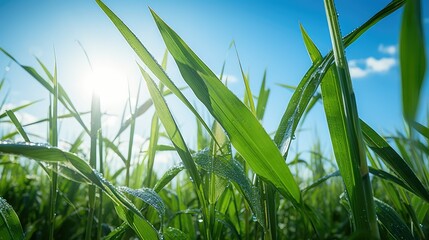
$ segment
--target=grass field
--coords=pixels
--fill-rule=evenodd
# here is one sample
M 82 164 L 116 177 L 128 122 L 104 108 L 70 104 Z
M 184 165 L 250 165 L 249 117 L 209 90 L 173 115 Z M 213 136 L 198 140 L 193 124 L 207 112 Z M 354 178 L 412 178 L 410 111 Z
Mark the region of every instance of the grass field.
M 138 65 L 142 78 L 141 85 L 146 85 L 151 98 L 143 98 L 140 93 L 141 86 L 136 90 L 137 102 L 129 96 L 119 131 L 112 137 L 106 137 L 105 115 L 100 108 L 100 96 L 94 91 L 88 112 L 79 112 L 57 77 L 57 66 L 46 66 L 38 59 L 40 66 L 24 66 L 5 49 L 0 50 L 49 92 L 49 105 L 34 124 L 48 126 L 45 133 L 26 132 L 27 127 L 18 120 L 17 113 L 23 113 L 33 102 L 0 112 L 2 128 L 0 147 L 0 239 L 297 239 L 429 239 L 429 120 L 417 122 L 417 117 L 421 91 L 425 79 L 426 59 L 420 0 L 397 0 L 390 3 L 354 31 L 343 37 L 333 0 L 324 0 L 332 50 L 324 56 L 301 25 L 302 36 L 312 64 L 295 88 L 275 133 L 269 134 L 261 124 L 270 94 L 264 75 L 258 92 L 252 92 L 247 75 L 241 70 L 246 93 L 241 100 L 223 83 L 223 73 L 216 75 L 165 21 L 151 9 L 151 13 L 168 51 L 159 63 L 128 26 L 101 1 L 97 0 L 99 6 L 138 57 Z M 345 49 L 381 20 L 402 7 L 403 11 L 399 49 L 403 115 L 406 131 L 383 137 L 359 117 Z M 290 153 L 290 146 L 301 124 L 317 102 L 322 103 L 332 145 L 332 155 L 324 155 L 317 137 L 310 153 Z M 173 98 L 184 104 L 195 119 L 196 129 L 194 135 L 196 146 L 189 146 L 165 98 Z M 174 153 L 181 163 L 164 172 L 155 171 L 154 165 L 163 153 Z M 136 139 L 136 121 L 145 116 L 151 120 L 145 123 L 150 133 L 147 143 L 138 145 Z M 73 121 L 79 126 L 77 139 L 64 139 L 59 132 L 59 124 Z M 178 86 L 166 73 L 167 63 L 171 58 L 170 64 L 176 64 L 186 86 Z M 197 109 L 183 92 L 189 88 L 205 108 Z M 1 109 L 9 102 L 3 79 L 0 83 Z M 114 167 L 107 164 L 113 159 L 120 163 Z M 59 114 L 58 108 L 68 111 L 65 115 Z M 208 115 L 212 120 L 208 121 L 203 117 Z

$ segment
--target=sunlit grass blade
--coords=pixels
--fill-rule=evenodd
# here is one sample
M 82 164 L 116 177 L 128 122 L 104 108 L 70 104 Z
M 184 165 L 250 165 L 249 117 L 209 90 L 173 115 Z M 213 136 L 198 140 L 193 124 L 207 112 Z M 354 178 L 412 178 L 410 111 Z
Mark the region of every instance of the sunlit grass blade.
M 179 174 L 184 168 L 184 167 L 181 163 L 180 165 L 174 166 L 172 167 L 164 173 L 164 174 L 157 182 L 153 188 L 155 192 L 158 192 L 162 190 L 167 184 L 171 182 L 171 180 Z
M 429 128 L 424 126 L 421 124 L 417 122 L 415 122 L 412 124 L 413 128 L 414 128 L 423 136 L 427 139 L 429 140 Z
M 155 155 L 157 150 L 156 146 L 158 145 L 159 133 L 160 132 L 159 119 L 158 117 L 155 113 L 152 118 L 150 134 L 149 146 L 148 151 L 147 169 L 148 175 L 146 181 L 146 186 L 148 187 L 152 187 L 152 178 L 153 168 L 155 160 Z
M 24 238 L 24 233 L 19 219 L 16 213 L 12 207 L 6 201 L 6 200 L 1 197 L 0 198 L 0 239 L 20 240 Z
M 142 74 L 145 80 L 150 94 L 157 112 L 157 114 L 173 144 L 176 150 L 189 174 L 196 189 L 197 196 L 200 204 L 201 204 L 201 210 L 203 214 L 204 222 L 204 235 L 208 238 L 210 238 L 210 233 L 209 226 L 207 226 L 207 222 L 208 212 L 207 204 L 203 190 L 202 180 L 200 176 L 195 163 L 179 129 L 164 99 L 156 86 L 154 82 L 148 74 L 139 66 Z
M 5 112 L 9 117 L 14 125 L 15 125 L 20 135 L 23 137 L 24 141 L 29 142 L 30 142 L 30 140 L 27 134 L 23 128 L 19 121 L 15 115 L 13 111 L 9 110 L 5 110 L 7 111 Z
M 248 76 L 244 73 L 244 72 L 240 58 L 238 52 L 235 42 L 233 42 L 233 45 L 235 50 L 239 65 L 241 74 L 242 76 L 245 87 L 245 98 L 248 102 L 245 101 L 245 103 L 249 105 L 250 111 L 254 114 L 256 114 L 256 110 L 253 98 L 253 95 L 251 90 Z M 246 98 L 247 95 L 247 99 Z
M 256 113 L 257 119 L 262 120 L 264 116 L 266 107 L 268 100 L 270 92 L 270 89 L 266 89 L 266 71 L 264 71 L 264 73 L 259 93 L 258 98 L 256 109 Z
M 105 147 L 111 150 L 121 159 L 124 164 L 126 164 L 127 159 L 126 158 L 121 152 L 118 147 L 118 145 L 112 142 L 107 138 L 103 138 L 104 144 L 105 142 Z
M 423 85 L 426 67 L 426 59 L 422 12 L 420 0 L 408 0 L 405 5 L 402 18 L 402 23 L 400 36 L 399 53 L 399 57 L 401 70 L 402 92 L 402 96 L 403 112 L 404 116 L 407 121 L 413 121 L 415 118 L 419 104 L 421 89 L 422 85 Z
M 159 214 L 160 219 L 162 220 L 162 218 L 165 214 L 166 210 L 166 208 L 161 198 L 154 190 L 149 188 L 133 189 L 126 187 L 119 187 L 119 190 L 123 192 L 131 195 L 140 199 L 154 208 Z
M 59 100 L 64 106 L 75 118 L 85 130 L 89 135 L 89 130 L 84 123 L 81 117 L 72 102 L 70 98 L 66 92 L 60 84 L 59 83 L 58 90 Z M 11 59 L 22 68 L 36 80 L 46 89 L 50 92 L 52 93 L 54 92 L 54 88 L 52 84 L 48 81 L 43 78 L 34 68 L 27 66 L 23 65 L 11 55 L 6 51 L 2 48 L 0 46 L 0 51 L 2 52 Z M 51 83 L 54 79 L 50 79 Z M 52 73 L 48 75 L 52 76 Z
M 28 107 L 36 103 L 42 101 L 40 100 L 35 100 L 37 101 L 33 101 L 19 106 L 11 109 L 9 109 L 9 111 L 16 112 L 20 110 Z M 1 119 L 7 116 L 7 113 L 5 112 L 1 114 L 0 115 L 0 119 Z
M 171 28 L 167 25 L 152 10 L 152 14 L 164 39 L 166 45 L 176 62 L 183 77 L 198 98 L 206 107 L 212 115 L 222 126 L 228 134 L 232 144 L 252 168 L 252 170 L 263 178 L 272 183 L 284 194 L 296 203 L 300 203 L 301 198 L 299 189 L 290 171 L 277 148 L 254 115 L 248 109 L 231 91 L 227 89 L 217 77 L 195 54 Z
M 414 190 L 417 194 L 419 196 L 429 202 L 429 193 L 422 182 L 418 178 L 414 172 L 398 153 L 380 136 L 370 127 L 363 121 L 361 121 L 362 131 L 363 129 L 363 135 L 368 146 L 370 148 L 378 155 L 382 158 L 383 162 L 392 170 L 402 179 L 406 182 L 408 186 Z
M 144 63 L 162 83 L 184 103 L 194 114 L 197 118 L 203 125 L 209 134 L 214 138 L 209 127 L 200 115 L 192 105 L 186 98 L 181 91 L 170 79 L 163 69 L 153 57 L 146 48 L 128 27 L 100 0 L 96 0 L 97 3 L 115 25 L 120 32 L 134 51 Z

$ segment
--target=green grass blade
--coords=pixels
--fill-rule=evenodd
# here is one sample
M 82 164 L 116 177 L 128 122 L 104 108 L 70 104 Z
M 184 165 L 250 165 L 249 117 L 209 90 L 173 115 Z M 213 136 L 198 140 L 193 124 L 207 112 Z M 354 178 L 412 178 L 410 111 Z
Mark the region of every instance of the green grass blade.
M 171 182 L 171 180 L 179 174 L 184 168 L 184 166 L 182 165 L 178 165 L 172 167 L 164 173 L 164 175 L 158 180 L 153 189 L 154 189 L 155 192 L 158 192 L 162 190 L 167 184 Z
M 6 200 L 0 197 L 0 239 L 20 240 L 24 238 L 24 233 L 21 224 L 17 215 L 13 208 L 6 202 Z
M 400 155 L 379 135 L 369 126 L 363 121 L 361 121 L 362 131 L 363 129 L 363 135 L 368 146 L 379 156 L 380 156 L 384 163 L 388 166 L 402 179 L 407 183 L 409 187 L 413 189 L 416 194 L 429 202 L 429 193 L 422 182 L 418 178 L 414 172 Z
M 176 95 L 193 113 L 202 124 L 209 134 L 214 138 L 212 133 L 210 129 L 204 121 L 200 115 L 192 105 L 186 98 L 180 90 L 170 79 L 162 68 L 148 51 L 146 48 L 134 34 L 104 3 L 100 0 L 95 0 L 100 7 L 106 14 L 114 24 L 123 36 L 134 51 L 144 63 L 162 83 Z
M 421 1 L 419 0 L 409 0 L 405 5 L 402 20 L 399 49 L 399 57 L 401 70 L 402 90 L 402 94 L 403 112 L 404 116 L 407 121 L 412 121 L 415 119 L 418 107 L 421 89 L 423 84 L 426 67 L 426 59 L 424 35 L 423 31 Z
M 397 240 L 410 239 L 410 240 L 415 239 L 413 235 L 405 222 L 401 218 L 397 212 L 390 206 L 383 202 L 375 198 L 376 214 L 377 212 L 378 221 L 389 233 L 392 238 Z
M 240 58 L 238 52 L 235 42 L 233 42 L 233 43 L 238 61 L 241 73 L 245 87 L 245 96 L 247 96 L 247 98 L 250 110 L 253 114 L 256 114 L 255 103 L 254 105 L 253 95 L 251 90 L 248 76 L 244 73 L 244 72 Z M 245 98 L 246 100 L 246 97 Z M 247 104 L 247 101 L 246 102 Z
M 268 135 L 255 117 L 241 101 L 230 91 L 226 88 L 218 78 L 195 54 L 171 28 L 166 24 L 152 10 L 152 14 L 158 27 L 171 54 L 175 60 L 184 79 L 192 89 L 194 93 L 226 131 L 230 138 L 232 144 L 249 164 L 254 172 L 275 185 L 284 194 L 297 203 L 301 201 L 300 191 L 291 173 L 279 151 Z
M 42 101 L 40 100 L 35 100 L 37 101 L 32 101 L 32 102 L 21 105 L 12 109 L 9 109 L 9 111 L 16 112 L 20 110 L 30 106 L 36 103 Z M 1 114 L 0 115 L 0 119 L 6 117 L 7 115 L 7 113 L 5 112 Z
M 165 205 L 161 198 L 153 189 L 149 188 L 133 189 L 126 187 L 120 187 L 119 189 L 120 191 L 131 195 L 140 199 L 151 206 L 159 213 L 160 217 L 161 220 L 164 215 L 165 215 L 166 209 Z
M 125 157 L 120 151 L 117 145 L 112 142 L 107 138 L 103 138 L 103 142 L 105 143 L 106 148 L 110 149 L 111 150 L 122 160 L 125 165 L 127 161 Z
M 145 80 L 150 94 L 157 112 L 157 114 L 172 142 L 186 169 L 191 177 L 192 181 L 195 186 L 197 195 L 199 202 L 202 206 L 203 218 L 205 219 L 204 224 L 204 228 L 203 234 L 208 238 L 210 237 L 209 228 L 207 225 L 207 213 L 208 209 L 203 190 L 202 180 L 200 176 L 195 163 L 179 129 L 163 97 L 161 93 L 156 86 L 156 85 L 149 75 L 139 66 L 142 74 Z
M 21 124 L 15 115 L 13 111 L 9 110 L 6 110 L 6 114 L 8 115 L 10 119 L 17 129 L 20 135 L 23 137 L 24 141 L 29 142 L 30 142 L 30 140 L 27 134 L 23 128 Z
M 155 157 L 157 149 L 156 146 L 158 145 L 159 133 L 160 132 L 159 119 L 158 117 L 155 113 L 152 118 L 150 134 L 149 146 L 148 151 L 147 169 L 148 175 L 146 181 L 146 186 L 148 187 L 152 187 L 152 178 L 153 168 L 155 160 Z
M 268 100 L 270 92 L 270 89 L 266 89 L 266 71 L 264 71 L 264 73 L 259 93 L 258 98 L 256 109 L 256 113 L 257 119 L 262 120 L 264 116 L 266 107 Z
M 302 115 L 307 107 L 308 103 L 314 95 L 322 79 L 333 62 L 333 54 L 331 50 L 323 59 L 324 60 L 315 62 L 307 71 L 297 87 L 298 90 L 294 92 L 285 112 L 277 129 L 274 140 L 283 155 L 287 154 L 290 144 Z M 370 28 L 378 22 L 401 7 L 405 2 L 405 0 L 398 0 L 396 1 L 392 1 L 384 8 L 377 13 L 362 25 L 357 28 L 344 38 L 344 45 L 347 47 L 355 41 Z
M 414 122 L 412 125 L 419 133 L 427 139 L 429 140 L 429 128 L 424 126 L 421 124 L 417 122 Z

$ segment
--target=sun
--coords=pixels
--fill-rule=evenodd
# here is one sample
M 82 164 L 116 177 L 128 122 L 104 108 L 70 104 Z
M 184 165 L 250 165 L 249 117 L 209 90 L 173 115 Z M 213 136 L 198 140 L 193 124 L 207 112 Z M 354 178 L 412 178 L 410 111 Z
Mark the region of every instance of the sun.
M 120 68 L 116 67 L 113 65 L 104 65 L 102 66 L 95 66 L 92 70 L 88 72 L 84 78 L 85 84 L 85 91 L 89 94 L 97 94 L 100 98 L 102 108 L 119 107 L 125 103 L 129 96 L 129 90 L 128 90 L 130 82 L 127 72 Z

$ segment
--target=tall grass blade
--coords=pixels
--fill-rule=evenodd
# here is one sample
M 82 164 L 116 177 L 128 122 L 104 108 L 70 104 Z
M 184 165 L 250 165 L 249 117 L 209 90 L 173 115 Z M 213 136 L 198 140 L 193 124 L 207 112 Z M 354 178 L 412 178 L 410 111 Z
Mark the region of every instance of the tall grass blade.
M 20 240 L 24 238 L 24 233 L 21 224 L 17 215 L 13 208 L 6 201 L 6 200 L 1 197 L 0 198 L 0 239 Z
M 266 107 L 268 100 L 270 92 L 270 89 L 266 89 L 266 70 L 265 70 L 260 88 L 256 109 L 256 115 L 258 120 L 262 120 L 264 116 Z
M 284 194 L 297 204 L 301 202 L 300 191 L 290 171 L 277 148 L 256 118 L 240 100 L 231 92 L 227 89 L 217 77 L 195 54 L 171 28 L 166 24 L 152 10 L 152 14 L 158 27 L 171 54 L 175 60 L 184 79 L 191 88 L 195 94 L 227 132 L 230 138 L 232 144 L 252 168 L 252 170 L 263 178 L 272 183 Z
M 182 93 L 178 87 L 173 83 L 163 69 L 157 62 L 140 41 L 128 27 L 100 0 L 96 0 L 97 3 L 115 25 L 120 32 L 134 51 L 144 63 L 164 85 L 182 101 L 193 113 L 202 124 L 209 134 L 214 138 L 212 133 L 210 129 L 204 121 L 200 115 L 192 105 L 186 98 Z
M 19 106 L 11 109 L 9 109 L 9 111 L 16 112 L 20 110 L 28 107 L 36 103 L 42 101 L 40 100 L 35 100 L 37 101 L 33 101 Z M 0 119 L 1 119 L 7 116 L 7 113 L 5 112 L 1 114 L 0 115 Z
M 159 179 L 153 188 L 155 192 L 158 192 L 162 190 L 167 184 L 171 182 L 171 180 L 179 174 L 184 168 L 185 167 L 181 164 L 172 167 L 165 172 L 163 176 Z
M 423 31 L 421 1 L 419 0 L 408 0 L 405 5 L 402 18 L 402 23 L 400 36 L 399 53 L 399 57 L 401 69 L 402 91 L 402 95 L 403 113 L 406 120 L 411 122 L 415 119 L 419 103 L 421 88 L 424 81 L 426 66 L 426 59 L 424 35 Z
M 9 110 L 5 110 L 7 111 L 5 112 L 17 129 L 20 135 L 23 137 L 24 141 L 29 142 L 30 142 L 30 140 L 27 134 L 23 128 L 21 124 L 15 115 L 13 111 Z

